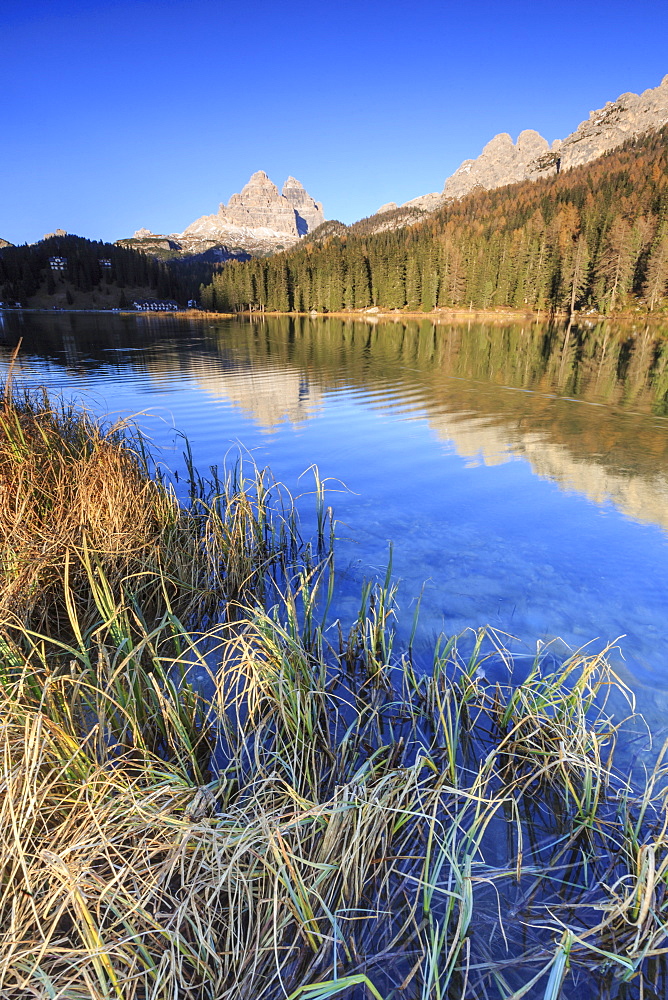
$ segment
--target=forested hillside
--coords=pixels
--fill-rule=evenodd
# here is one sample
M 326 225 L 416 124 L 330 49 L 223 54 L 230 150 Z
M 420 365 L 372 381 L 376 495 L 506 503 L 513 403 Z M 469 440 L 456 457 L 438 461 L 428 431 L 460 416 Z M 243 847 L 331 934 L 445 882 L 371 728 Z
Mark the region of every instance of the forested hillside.
M 282 311 L 333 311 L 371 307 L 430 311 L 436 307 L 507 307 L 560 310 L 587 309 L 609 313 L 637 303 L 650 310 L 665 307 L 668 288 L 668 128 L 625 146 L 582 167 L 544 179 L 524 182 L 490 191 L 475 191 L 410 227 L 374 234 L 340 228 L 331 237 L 309 242 L 268 259 L 226 264 L 201 293 L 202 305 L 215 310 L 264 309 Z
M 200 283 L 210 281 L 214 269 L 211 264 L 181 260 L 160 262 L 145 254 L 108 243 L 95 242 L 76 236 L 52 236 L 35 244 L 5 248 L 0 251 L 0 301 L 37 306 L 97 307 L 104 308 L 125 307 L 136 294 L 151 295 L 156 298 L 173 300 L 186 306 L 188 299 L 197 297 Z M 49 261 L 53 258 L 61 258 L 62 263 L 52 267 Z

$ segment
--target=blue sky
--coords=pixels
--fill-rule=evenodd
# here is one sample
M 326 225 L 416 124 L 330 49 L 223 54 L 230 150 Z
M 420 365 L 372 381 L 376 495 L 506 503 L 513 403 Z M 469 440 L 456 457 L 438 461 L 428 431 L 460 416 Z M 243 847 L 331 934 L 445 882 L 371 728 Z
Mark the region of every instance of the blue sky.
M 264 169 L 279 186 L 293 173 L 324 206 L 327 217 L 349 222 L 375 211 L 385 201 L 399 202 L 438 189 L 464 158 L 475 156 L 496 132 L 536 128 L 550 140 L 568 134 L 592 110 L 623 93 L 656 86 L 668 71 L 668 2 L 622 2 L 467 2 L 329 0 L 326 4 L 256 0 L 107 0 L 0 0 L 0 236 L 13 242 L 33 241 L 57 227 L 92 238 L 115 240 L 144 225 L 155 232 L 177 232 L 240 189 L 254 170 Z

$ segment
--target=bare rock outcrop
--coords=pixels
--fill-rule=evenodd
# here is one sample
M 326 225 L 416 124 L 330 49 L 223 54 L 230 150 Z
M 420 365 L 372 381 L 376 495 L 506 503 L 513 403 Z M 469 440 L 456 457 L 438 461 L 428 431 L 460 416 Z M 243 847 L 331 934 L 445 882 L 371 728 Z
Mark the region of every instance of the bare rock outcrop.
M 565 138 L 558 146 L 561 169 L 568 169 L 585 164 L 629 140 L 659 129 L 668 123 L 668 74 L 658 87 L 645 90 L 642 94 L 624 93 L 613 102 L 607 102 L 603 108 L 591 112 L 588 119 L 580 124 L 574 133 Z
M 186 242 L 193 240 L 217 241 L 222 244 L 248 250 L 251 254 L 265 254 L 288 248 L 325 220 L 322 205 L 316 202 L 295 178 L 289 177 L 285 183 L 282 195 L 263 170 L 253 174 L 240 193 L 233 194 L 227 204 L 221 204 L 217 213 L 200 217 L 188 226 L 178 237 Z
M 535 130 L 523 130 L 515 143 L 508 133 L 499 133 L 487 144 L 477 158 L 465 160 L 447 180 L 441 193 L 431 193 L 411 200 L 400 207 L 415 207 L 431 213 L 447 201 L 463 197 L 476 188 L 491 189 L 525 180 L 532 180 L 585 164 L 614 149 L 627 141 L 658 130 L 668 123 L 668 74 L 658 87 L 649 89 L 640 94 L 626 93 L 597 110 L 591 112 L 588 119 L 563 140 L 555 140 L 551 145 Z M 378 214 L 390 211 L 394 205 L 383 205 Z
M 13 245 L 13 244 L 3 239 L 0 239 L 0 249 L 10 247 L 14 246 Z
M 264 256 L 290 247 L 298 243 L 301 238 L 295 233 L 283 232 L 264 226 L 243 226 L 232 224 L 218 213 L 202 217 L 194 222 L 181 234 L 174 234 L 174 238 L 179 242 L 187 253 L 198 253 L 215 245 L 219 245 L 247 251 L 254 256 Z
M 588 119 L 582 122 L 575 131 L 562 140 L 556 140 L 549 149 L 545 138 L 531 130 L 523 131 L 514 145 L 508 133 L 497 135 L 483 150 L 478 159 L 465 161 L 444 184 L 443 199 L 460 198 L 476 187 L 490 189 L 527 179 L 533 179 L 586 164 L 627 141 L 657 130 L 668 123 L 668 74 L 658 87 L 646 90 L 641 94 L 627 93 L 602 108 L 591 112 Z
M 300 238 L 324 223 L 324 212 L 321 204 L 315 201 L 295 177 L 288 177 L 281 193 L 264 171 L 257 171 L 240 192 L 232 195 L 227 204 L 222 203 L 216 213 L 198 218 L 181 233 L 159 236 L 143 228 L 136 231 L 131 240 L 140 242 L 147 252 L 151 252 L 158 240 L 167 240 L 171 249 L 177 248 L 182 254 L 210 254 L 217 248 L 223 248 L 228 256 L 245 255 L 264 256 L 289 248 L 299 242 Z
M 325 220 L 322 204 L 315 201 L 296 178 L 289 176 L 283 186 L 282 195 L 292 206 L 295 212 L 298 232 L 300 236 L 312 231 L 322 224 Z
M 227 205 L 221 204 L 218 213 L 221 221 L 245 228 L 264 228 L 296 236 L 299 235 L 295 211 L 289 200 L 281 195 L 277 188 L 264 171 L 256 171 L 240 193 L 232 195 Z
M 436 192 L 432 192 L 412 199 L 402 204 L 401 208 L 408 209 L 413 208 L 428 212 L 436 210 L 442 202 L 443 198 L 442 193 Z
M 535 130 L 526 130 L 520 133 L 515 144 L 508 133 L 498 134 L 487 144 L 477 159 L 464 161 L 454 174 L 446 180 L 442 195 L 444 199 L 460 198 L 476 187 L 490 189 L 527 179 L 530 173 L 531 164 L 549 151 L 548 142 Z

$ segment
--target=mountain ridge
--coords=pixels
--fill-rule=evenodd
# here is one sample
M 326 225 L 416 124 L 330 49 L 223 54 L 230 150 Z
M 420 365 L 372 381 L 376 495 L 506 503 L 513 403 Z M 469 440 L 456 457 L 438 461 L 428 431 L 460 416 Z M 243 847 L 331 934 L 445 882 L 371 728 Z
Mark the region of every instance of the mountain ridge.
M 205 308 L 226 312 L 240 309 L 303 313 L 376 310 L 431 313 L 434 309 L 512 308 L 537 313 L 571 316 L 579 312 L 610 314 L 626 310 L 642 315 L 668 310 L 668 125 L 570 170 L 489 190 L 477 188 L 463 198 L 448 200 L 436 213 L 423 213 L 413 225 L 384 226 L 391 212 L 349 227 L 329 223 L 315 231 L 304 244 L 272 259 L 220 268 L 200 297 Z
M 315 201 L 295 177 L 289 175 L 280 192 L 264 171 L 255 171 L 239 193 L 232 194 L 227 204 L 221 203 L 216 213 L 201 216 L 188 225 L 182 233 L 154 234 L 149 229 L 141 228 L 130 238 L 118 241 L 119 245 L 131 246 L 153 252 L 160 247 L 155 242 L 163 242 L 163 248 L 190 255 L 206 253 L 219 249 L 224 255 L 221 259 L 237 258 L 245 253 L 260 256 L 286 249 L 298 243 L 300 239 L 325 221 L 322 204 Z
M 432 192 L 404 203 L 401 208 L 414 207 L 433 212 L 448 201 L 463 197 L 476 188 L 488 190 L 525 180 L 532 180 L 584 165 L 622 145 L 627 141 L 658 130 L 668 123 L 668 74 L 657 87 L 648 89 L 639 94 L 628 92 L 594 110 L 563 140 L 557 139 L 551 144 L 535 130 L 529 129 L 521 131 L 515 143 L 507 132 L 498 133 L 485 146 L 477 158 L 465 160 L 445 182 L 442 192 Z M 381 214 L 391 206 L 385 205 L 375 214 Z

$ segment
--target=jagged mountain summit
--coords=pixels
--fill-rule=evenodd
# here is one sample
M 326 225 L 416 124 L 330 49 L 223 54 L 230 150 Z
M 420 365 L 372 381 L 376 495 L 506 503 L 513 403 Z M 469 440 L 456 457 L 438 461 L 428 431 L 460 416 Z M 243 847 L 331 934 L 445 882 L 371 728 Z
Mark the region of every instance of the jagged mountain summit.
M 445 202 L 462 197 L 476 188 L 490 189 L 529 179 L 535 179 L 588 163 L 629 140 L 659 129 L 668 123 L 668 74 L 658 87 L 646 90 L 642 94 L 626 93 L 597 110 L 591 112 L 588 119 L 582 122 L 575 131 L 562 140 L 556 140 L 550 145 L 537 131 L 527 130 L 521 132 L 515 144 L 508 133 L 499 133 L 485 147 L 476 159 L 465 160 L 447 180 L 441 193 L 435 192 L 414 199 L 401 206 L 420 208 L 425 211 L 433 211 Z M 384 212 L 397 207 L 391 203 L 378 210 Z
M 548 169 L 550 147 L 546 139 L 534 130 L 526 130 L 521 132 L 515 144 L 508 133 L 499 133 L 486 145 L 478 158 L 474 160 L 466 160 L 445 183 L 441 198 L 446 200 L 461 197 L 477 186 L 489 189 L 525 180 L 544 169 Z M 542 163 L 545 158 L 546 167 L 537 167 Z
M 289 176 L 283 186 L 282 197 L 286 198 L 294 208 L 299 236 L 305 235 L 322 224 L 325 220 L 322 204 L 315 202 L 296 178 Z
M 175 250 L 189 254 L 206 252 L 219 248 L 255 255 L 265 255 L 290 247 L 325 220 L 322 204 L 315 201 L 296 178 L 291 176 L 286 180 L 281 193 L 264 171 L 256 171 L 240 193 L 233 194 L 227 204 L 221 203 L 217 213 L 198 218 L 181 233 L 158 236 L 143 228 L 136 231 L 132 239 L 118 242 L 139 246 L 144 243 L 148 251 L 156 241 L 168 242 Z
M 298 238 L 324 221 L 322 205 L 316 202 L 295 178 L 289 177 L 285 183 L 282 194 L 263 170 L 253 174 L 240 193 L 232 195 L 227 205 L 221 204 L 217 214 L 200 217 L 183 231 L 184 236 L 205 232 L 215 232 L 233 226 L 245 229 L 265 229 L 280 234 Z

